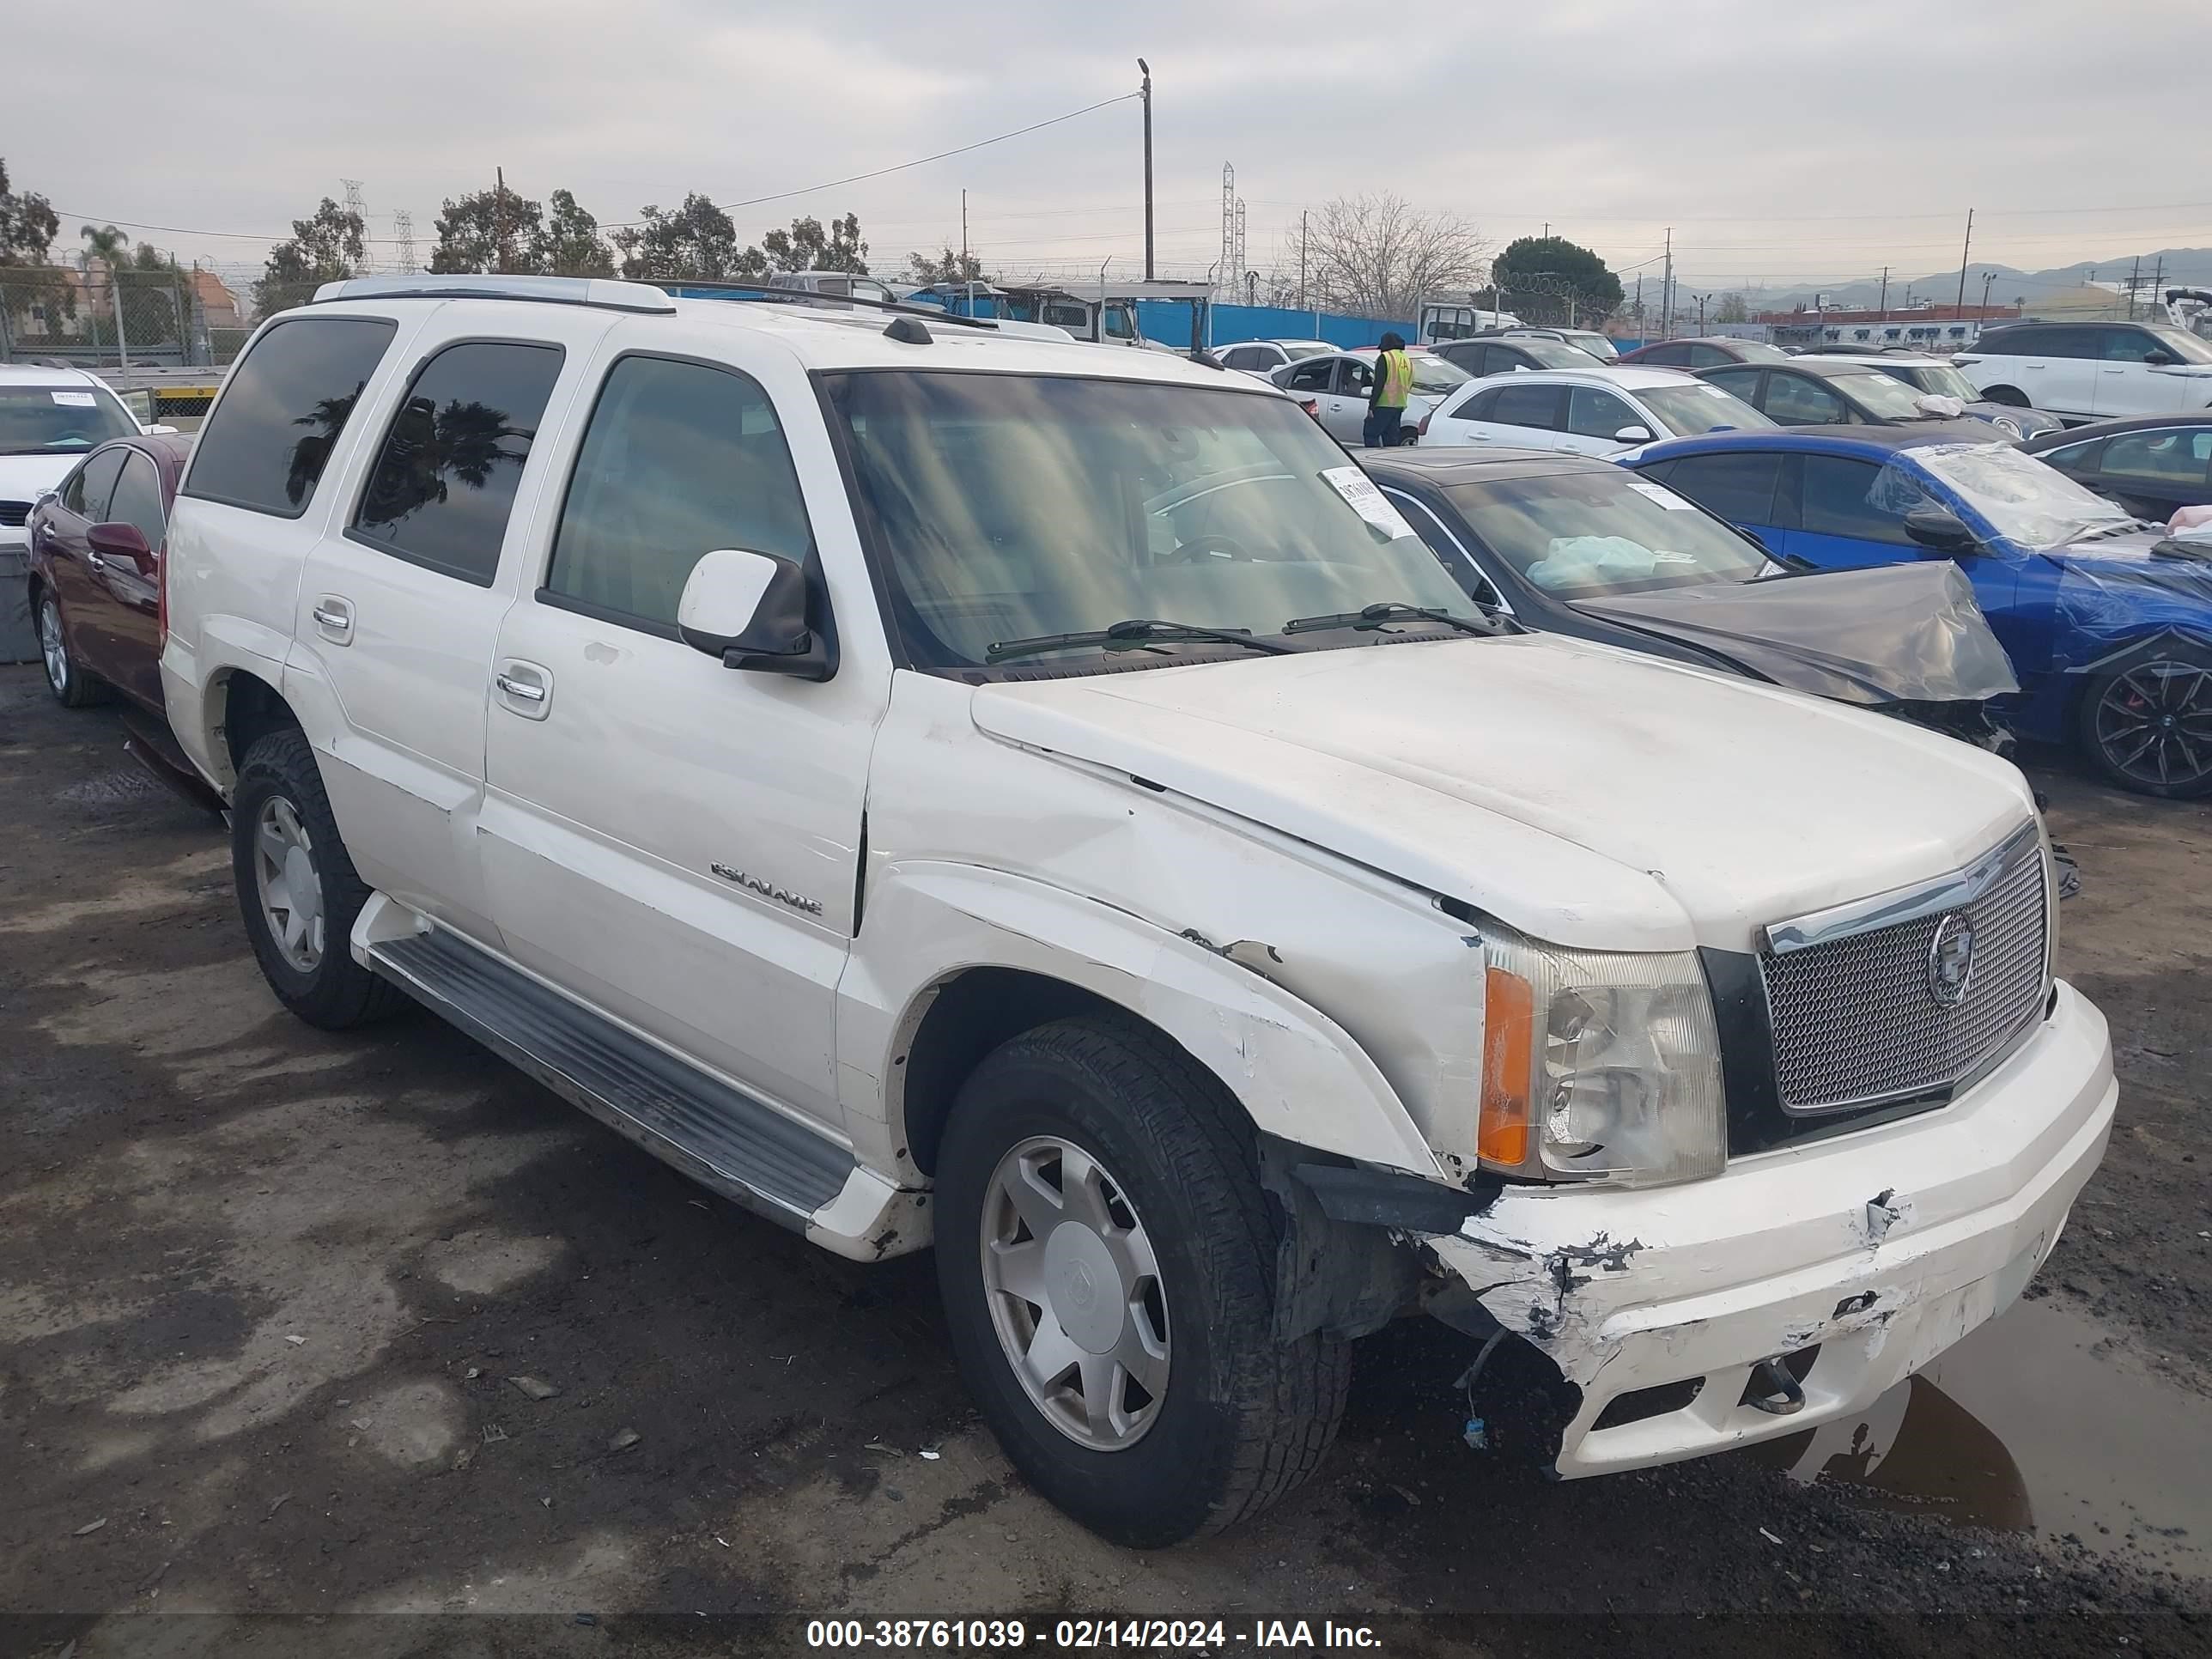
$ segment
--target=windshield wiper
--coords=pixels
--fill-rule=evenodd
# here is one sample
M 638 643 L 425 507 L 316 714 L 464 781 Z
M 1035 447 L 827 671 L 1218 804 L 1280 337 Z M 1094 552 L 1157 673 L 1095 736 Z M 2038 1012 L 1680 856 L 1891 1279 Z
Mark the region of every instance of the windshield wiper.
M 1050 635 L 993 643 L 986 647 L 985 661 L 995 663 L 1014 656 L 1049 650 L 1129 642 L 1212 641 L 1237 645 L 1273 654 L 1290 653 L 1294 647 L 1254 636 L 1249 631 L 1209 628 L 1158 619 L 1135 618 L 1116 622 L 1102 629 Z
M 1285 623 L 1282 630 L 1285 635 L 1334 628 L 1376 629 L 1390 622 L 1425 620 L 1447 625 L 1467 634 L 1490 635 L 1500 631 L 1493 622 L 1457 616 L 1438 608 L 1420 607 L 1395 602 L 1382 602 L 1367 605 L 1358 611 L 1296 618 Z

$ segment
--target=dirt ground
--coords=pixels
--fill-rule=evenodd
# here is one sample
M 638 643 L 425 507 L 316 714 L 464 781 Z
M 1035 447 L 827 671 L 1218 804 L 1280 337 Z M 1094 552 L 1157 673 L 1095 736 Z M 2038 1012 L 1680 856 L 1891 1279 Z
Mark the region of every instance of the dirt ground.
M 240 935 L 220 827 L 136 773 L 111 712 L 58 710 L 31 667 L 0 669 L 0 1655 L 800 1651 L 807 1618 L 1013 1617 L 1224 1619 L 1219 1652 L 1259 1646 L 1266 1620 L 1372 1626 L 1386 1651 L 1826 1653 L 2212 1652 L 2212 1333 L 2205 1066 L 2212 1055 L 2212 809 L 2138 800 L 2037 766 L 2087 887 L 2063 911 L 2063 969 L 2112 1017 L 2124 1091 L 2112 1150 L 2030 1297 L 1868 1425 L 1671 1469 L 1565 1485 L 1462 1443 L 1463 1340 L 1435 1325 L 1405 1322 L 1364 1346 L 1342 1440 L 1310 1486 L 1261 1522 L 1224 1539 L 1149 1557 L 1103 1546 L 1026 1492 L 974 1419 L 944 1349 L 927 1259 L 857 1267 L 717 1202 L 427 1016 L 335 1036 L 292 1021 L 266 993 Z M 1510 1422 L 1510 1367 L 1480 1404 Z

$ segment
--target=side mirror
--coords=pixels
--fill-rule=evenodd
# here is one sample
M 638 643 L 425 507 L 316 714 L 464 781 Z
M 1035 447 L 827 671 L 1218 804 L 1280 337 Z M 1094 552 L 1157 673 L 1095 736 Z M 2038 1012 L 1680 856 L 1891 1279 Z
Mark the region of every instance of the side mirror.
M 1640 424 L 1632 424 L 1619 428 L 1613 435 L 1614 441 L 1626 443 L 1640 443 L 1650 441 L 1653 435 L 1648 428 Z
M 2142 361 L 2147 364 L 2154 366 L 2167 366 L 2176 363 L 2179 360 L 2174 355 L 2163 349 L 2154 349 L 2144 354 Z
M 692 570 L 679 600 L 678 626 L 681 638 L 696 649 L 720 658 L 726 667 L 779 674 L 814 681 L 829 680 L 836 670 L 825 641 L 809 626 L 807 585 L 802 568 L 797 562 L 755 550 L 723 549 L 705 553 Z
M 1953 555 L 1972 551 L 1978 544 L 1974 534 L 1960 517 L 1945 507 L 1923 505 L 1907 511 L 1902 522 L 1908 536 L 1915 542 L 1935 551 Z
M 134 525 L 115 520 L 88 526 L 86 541 L 94 553 L 132 564 L 143 569 L 151 566 L 155 557 L 142 532 Z

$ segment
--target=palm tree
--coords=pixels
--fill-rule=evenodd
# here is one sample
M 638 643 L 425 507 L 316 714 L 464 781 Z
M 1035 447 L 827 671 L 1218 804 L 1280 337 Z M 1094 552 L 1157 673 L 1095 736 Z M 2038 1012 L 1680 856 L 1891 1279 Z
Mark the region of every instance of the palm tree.
M 118 333 L 118 353 L 128 349 L 123 343 L 125 328 L 121 274 L 128 264 L 129 238 L 112 224 L 100 228 L 88 224 L 81 227 L 81 236 L 87 245 L 79 256 L 89 290 L 92 265 L 95 258 L 105 265 L 113 286 L 112 302 Z

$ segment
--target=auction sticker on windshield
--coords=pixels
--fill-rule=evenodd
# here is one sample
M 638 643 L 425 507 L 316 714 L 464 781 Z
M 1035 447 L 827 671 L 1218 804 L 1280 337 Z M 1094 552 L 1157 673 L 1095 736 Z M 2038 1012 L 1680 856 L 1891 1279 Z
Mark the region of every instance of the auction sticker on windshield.
M 1319 475 L 1368 523 L 1386 532 L 1390 538 L 1410 537 L 1415 533 L 1409 524 L 1374 484 L 1356 465 L 1326 469 Z
M 1632 477 L 1628 482 L 1629 488 L 1670 510 L 1693 512 L 1696 508 L 1693 502 L 1664 488 L 1645 480 Z
M 71 407 L 94 407 L 97 404 L 94 396 L 91 392 L 70 391 L 55 391 L 51 393 L 53 403 L 58 405 Z

